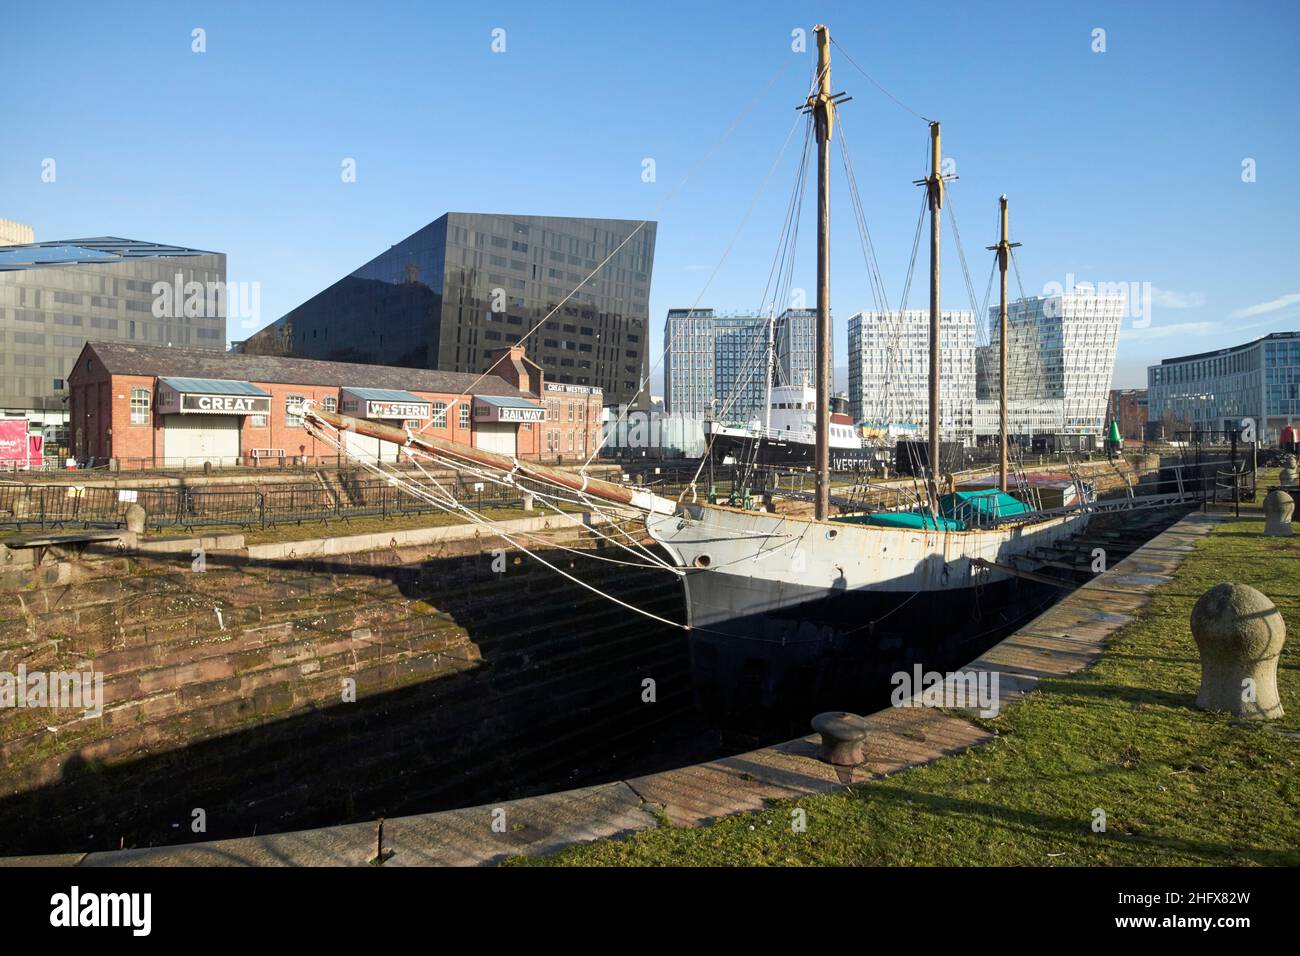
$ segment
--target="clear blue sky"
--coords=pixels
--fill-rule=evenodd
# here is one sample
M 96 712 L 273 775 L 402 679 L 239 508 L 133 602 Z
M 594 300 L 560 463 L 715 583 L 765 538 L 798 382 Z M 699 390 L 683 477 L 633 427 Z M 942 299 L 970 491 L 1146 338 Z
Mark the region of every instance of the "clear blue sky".
M 447 210 L 658 219 L 659 227 L 651 302 L 656 343 L 667 308 L 693 304 L 736 232 L 794 119 L 816 53 L 791 53 L 791 30 L 826 21 L 843 50 L 907 105 L 943 122 L 945 152 L 958 163 L 953 197 L 978 300 L 984 297 L 998 194 L 1008 192 L 1027 293 L 1073 274 L 1081 281 L 1150 283 L 1155 291 L 1151 325 L 1122 333 L 1116 385 L 1144 385 L 1146 363 L 1299 327 L 1300 113 L 1300 3 L 1239 2 L 845 3 L 231 3 L 3 3 L 0 55 L 8 90 L 0 166 L 0 216 L 33 225 L 40 240 L 107 234 L 224 251 L 231 281 L 259 282 L 265 324 Z M 919 205 L 927 132 L 924 123 L 883 96 L 835 49 L 834 86 L 855 96 L 842 112 L 890 300 L 897 306 Z M 757 306 L 776 242 L 798 148 L 792 145 L 701 304 L 734 310 Z M 842 178 L 834 186 L 832 301 L 837 318 L 836 365 L 843 365 L 847 315 L 873 306 Z M 944 306 L 969 308 L 950 229 L 946 229 Z M 813 248 L 806 240 L 794 284 L 813 288 Z M 701 163 L 709 148 L 757 96 L 759 101 L 716 153 Z M 207 53 L 191 52 L 193 28 L 206 30 Z M 357 182 L 339 178 L 343 159 L 356 159 Z M 57 160 L 57 181 L 40 181 L 45 158 Z M 655 159 L 657 182 L 642 182 L 642 160 Z M 505 29 L 506 52 L 493 54 L 491 31 Z M 1105 29 L 1106 52 L 1092 52 L 1094 28 Z M 1241 181 L 1246 158 L 1255 160 L 1257 181 Z M 910 302 L 925 303 L 922 274 Z M 803 219 L 811 237 L 812 197 Z

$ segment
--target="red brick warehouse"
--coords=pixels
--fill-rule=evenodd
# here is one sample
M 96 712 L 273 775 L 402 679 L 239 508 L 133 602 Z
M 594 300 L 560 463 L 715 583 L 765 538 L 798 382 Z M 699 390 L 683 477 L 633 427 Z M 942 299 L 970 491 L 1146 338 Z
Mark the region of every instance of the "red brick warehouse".
M 427 434 L 527 459 L 585 458 L 599 443 L 600 390 L 560 398 L 546 387 L 540 367 L 526 358 L 520 345 L 492 353 L 492 372 L 478 374 L 117 343 L 88 342 L 68 375 L 72 453 L 82 463 L 116 461 L 120 467 L 197 466 L 206 461 L 217 467 L 296 458 L 315 463 L 336 461 L 337 450 L 313 438 L 303 426 L 301 408 L 306 399 L 344 414 L 424 430 Z M 346 437 L 365 451 L 395 458 L 397 447 L 353 434 Z

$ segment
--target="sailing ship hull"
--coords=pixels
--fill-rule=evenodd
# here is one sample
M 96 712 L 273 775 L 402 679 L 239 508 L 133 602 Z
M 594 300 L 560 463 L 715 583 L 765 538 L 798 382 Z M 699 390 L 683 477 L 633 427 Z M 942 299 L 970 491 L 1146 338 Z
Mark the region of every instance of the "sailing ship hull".
M 710 716 L 725 726 L 765 727 L 793 712 L 805 720 L 818 710 L 860 707 L 893 669 L 916 662 L 931 668 L 954 668 L 979 655 L 969 648 L 980 638 L 1028 616 L 1056 596 L 1055 589 L 1022 581 L 1002 571 L 975 567 L 975 557 L 1009 565 L 1015 555 L 1058 542 L 1082 530 L 1088 515 L 1078 514 L 996 529 L 942 532 L 823 522 L 713 506 L 685 505 L 677 515 L 651 515 L 647 520 L 648 531 L 686 570 L 683 582 L 698 700 Z

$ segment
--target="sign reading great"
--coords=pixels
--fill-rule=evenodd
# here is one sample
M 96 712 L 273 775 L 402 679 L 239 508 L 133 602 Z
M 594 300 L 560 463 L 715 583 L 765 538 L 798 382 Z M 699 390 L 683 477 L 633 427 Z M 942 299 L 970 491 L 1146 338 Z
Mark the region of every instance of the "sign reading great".
M 240 395 L 183 393 L 180 397 L 180 406 L 179 410 L 182 414 L 189 413 L 235 415 L 269 414 L 271 410 L 271 397 Z
M 157 398 L 157 411 L 161 414 L 266 415 L 271 412 L 272 396 L 262 388 L 245 381 L 173 377 L 160 377 Z

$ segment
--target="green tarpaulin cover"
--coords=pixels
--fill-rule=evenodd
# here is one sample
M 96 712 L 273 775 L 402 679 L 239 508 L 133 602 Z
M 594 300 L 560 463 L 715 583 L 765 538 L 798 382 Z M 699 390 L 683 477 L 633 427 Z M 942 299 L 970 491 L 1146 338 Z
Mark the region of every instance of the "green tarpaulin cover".
M 993 490 L 958 491 L 940 497 L 940 516 L 936 519 L 927 512 L 886 512 L 863 515 L 838 517 L 831 520 L 876 526 L 922 530 L 964 530 L 972 519 L 976 525 L 983 524 L 983 519 L 1002 518 L 1030 513 L 1032 509 L 1011 495 Z

